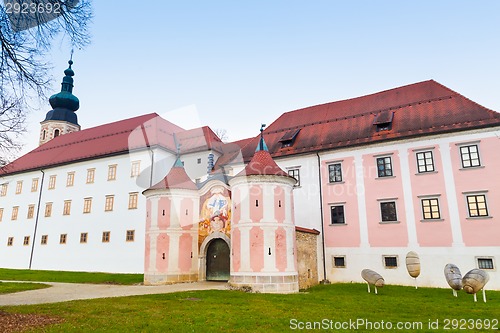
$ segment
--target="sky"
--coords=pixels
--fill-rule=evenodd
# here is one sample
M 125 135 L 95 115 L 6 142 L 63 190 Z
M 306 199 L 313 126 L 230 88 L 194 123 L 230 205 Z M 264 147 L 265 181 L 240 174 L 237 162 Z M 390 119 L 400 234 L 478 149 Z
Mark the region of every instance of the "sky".
M 73 92 L 80 100 L 80 109 L 76 112 L 82 129 L 154 112 L 186 129 L 207 125 L 214 129 L 226 129 L 229 142 L 257 135 L 261 123 L 269 124 L 283 113 L 309 106 L 356 97 L 421 81 L 432 79 L 493 110 L 500 111 L 500 19 L 500 1 L 426 1 L 297 1 L 293 0 L 213 1 L 97 1 L 93 0 L 92 42 L 87 47 L 74 53 L 75 86 Z M 53 64 L 53 92 L 57 94 L 70 54 L 70 47 L 65 43 L 56 43 L 46 58 Z M 37 147 L 40 124 L 50 107 L 47 100 L 44 107 L 28 116 L 28 132 L 22 139 L 25 143 L 24 153 Z

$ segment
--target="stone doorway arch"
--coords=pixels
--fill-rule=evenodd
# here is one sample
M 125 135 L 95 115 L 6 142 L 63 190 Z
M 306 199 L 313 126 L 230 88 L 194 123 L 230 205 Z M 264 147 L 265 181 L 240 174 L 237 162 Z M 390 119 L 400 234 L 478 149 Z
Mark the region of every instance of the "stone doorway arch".
M 203 281 L 207 280 L 207 254 L 210 249 L 210 251 L 217 250 L 212 247 L 215 246 L 221 246 L 220 241 L 224 241 L 227 246 L 228 251 L 227 254 L 222 254 L 227 256 L 226 260 L 227 258 L 230 262 L 231 245 L 230 238 L 225 234 L 221 232 L 215 232 L 206 237 L 200 247 L 199 258 L 199 281 Z M 229 273 L 226 278 L 229 279 Z M 214 243 L 216 240 L 219 244 Z M 228 267 L 230 269 L 230 263 Z

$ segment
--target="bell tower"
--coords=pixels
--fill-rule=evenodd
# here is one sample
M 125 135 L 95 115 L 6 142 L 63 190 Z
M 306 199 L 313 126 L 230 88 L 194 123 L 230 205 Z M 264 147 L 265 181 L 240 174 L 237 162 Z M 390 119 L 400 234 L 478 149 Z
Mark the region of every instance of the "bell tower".
M 46 115 L 45 119 L 41 123 L 41 127 L 39 145 L 43 144 L 58 136 L 72 132 L 79 131 L 80 127 L 75 111 L 79 110 L 79 99 L 72 93 L 74 79 L 73 81 L 74 72 L 72 68 L 73 60 L 68 60 L 69 67 L 64 72 L 65 76 L 63 78 L 61 86 L 61 92 L 55 94 L 50 97 L 49 102 L 52 108 Z

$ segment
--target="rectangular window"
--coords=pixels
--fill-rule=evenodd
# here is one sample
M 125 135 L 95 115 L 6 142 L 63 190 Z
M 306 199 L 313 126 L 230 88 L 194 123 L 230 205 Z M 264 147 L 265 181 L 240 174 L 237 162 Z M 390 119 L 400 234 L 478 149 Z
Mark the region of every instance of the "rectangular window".
M 202 160 L 203 159 L 199 158 L 197 160 L 197 164 L 201 164 Z
M 32 219 L 34 216 L 34 211 L 35 205 L 33 204 L 29 205 L 28 208 L 27 219 Z
M 83 213 L 85 213 L 86 214 L 91 212 L 92 202 L 92 198 L 85 198 L 84 201 Z
M 133 161 L 131 167 L 131 177 L 135 177 L 139 176 L 140 172 L 140 161 Z
M 336 164 L 332 164 L 328 165 L 329 175 L 329 182 L 331 183 L 338 182 L 342 182 L 342 172 L 341 163 L 334 163 Z
M 13 246 L 14 237 L 8 237 L 7 246 Z
M 17 181 L 16 186 L 16 192 L 14 193 L 18 194 L 21 194 L 22 190 L 23 181 Z
M 88 233 L 81 233 L 80 236 L 80 243 L 87 243 Z
M 135 230 L 127 230 L 126 235 L 126 241 L 129 242 L 133 242 L 135 237 Z
M 383 256 L 383 259 L 385 268 L 396 268 L 398 267 L 398 263 L 397 256 Z
M 104 231 L 102 235 L 102 242 L 104 243 L 108 243 L 110 240 L 110 232 L 108 231 Z
M 24 246 L 28 246 L 30 241 L 30 236 L 25 236 L 24 239 L 23 244 Z
M 344 206 L 342 205 L 336 205 L 330 207 L 331 211 L 331 224 L 345 224 Z
M 345 256 L 334 256 L 333 259 L 333 266 L 337 268 L 344 268 L 346 267 Z
M 74 185 L 74 182 L 75 172 L 68 172 L 67 175 L 67 182 L 66 186 L 69 187 L 70 187 Z
M 462 146 L 461 145 L 460 150 L 462 165 L 463 168 L 476 167 L 481 165 L 480 162 L 478 147 L 477 145 L 469 145 L 467 146 Z
M 478 195 L 470 195 L 466 196 L 467 200 L 469 217 L 481 217 L 488 216 L 488 211 L 486 201 L 486 197 L 483 193 Z
M 138 203 L 138 194 L 136 191 L 135 193 L 131 193 L 129 194 L 129 198 L 128 209 L 137 209 Z
M 42 235 L 41 240 L 41 244 L 43 245 L 47 245 L 48 239 L 48 235 Z
M 425 220 L 439 219 L 441 218 L 440 214 L 439 203 L 437 198 L 430 198 L 428 199 L 422 199 L 421 202 L 422 206 L 423 218 Z
M 493 258 L 477 258 L 478 268 L 481 269 L 493 270 L 494 268 Z
M 43 216 L 47 217 L 50 217 L 52 213 L 52 203 L 50 202 L 48 203 L 46 203 L 45 210 L 45 215 Z
M 64 202 L 63 215 L 70 215 L 71 209 L 71 200 L 65 200 Z
M 289 170 L 288 171 L 288 175 L 296 179 L 297 180 L 297 184 L 296 182 L 295 186 L 300 186 L 300 170 L 298 169 L 291 169 Z
M 3 218 L 3 214 L 4 208 L 0 208 L 0 222 L 1 222 Z
M 48 189 L 55 189 L 56 183 L 56 175 L 51 175 L 49 179 L 49 182 Z
M 8 184 L 6 183 L 5 183 L 0 186 L 0 196 L 6 196 L 8 188 Z
M 60 244 L 66 244 L 67 240 L 67 234 L 61 234 L 60 237 Z
M 381 218 L 382 222 L 397 222 L 396 202 L 394 201 L 390 201 L 388 202 L 382 202 L 380 203 L 381 213 Z
M 95 173 L 95 168 L 91 168 L 93 169 L 87 169 L 87 173 L 86 182 L 88 184 L 94 183 Z
M 416 154 L 417 162 L 418 173 L 432 172 L 436 169 L 434 169 L 433 155 L 432 151 L 427 151 L 423 152 L 419 152 Z
M 105 207 L 105 211 L 111 211 L 113 210 L 114 200 L 114 196 L 112 195 L 108 195 L 107 197 L 106 195 Z
M 39 179 L 38 178 L 34 178 L 33 180 L 32 178 L 31 191 L 32 192 L 36 192 L 38 189 L 38 183 Z
M 17 220 L 19 208 L 18 206 L 14 206 L 12 211 L 11 220 Z
M 114 165 L 109 165 L 108 168 L 108 181 L 112 180 L 116 180 L 116 176 L 117 166 L 116 164 Z
M 393 176 L 392 164 L 391 157 L 380 157 L 382 158 L 377 158 L 377 165 L 378 177 L 384 177 Z

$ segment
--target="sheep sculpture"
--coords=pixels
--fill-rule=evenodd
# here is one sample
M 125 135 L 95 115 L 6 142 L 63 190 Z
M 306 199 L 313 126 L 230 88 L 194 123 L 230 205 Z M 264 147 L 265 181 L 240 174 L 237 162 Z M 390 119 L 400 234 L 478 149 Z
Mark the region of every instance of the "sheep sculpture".
M 377 287 L 381 288 L 382 287 L 384 286 L 385 282 L 382 276 L 376 272 L 372 270 L 368 269 L 363 269 L 361 273 L 362 278 L 367 282 L 368 286 L 368 293 L 372 292 L 371 291 L 370 288 L 370 284 L 374 286 L 375 292 L 375 294 L 378 294 Z
M 450 263 L 445 266 L 444 270 L 444 274 L 447 282 L 452 289 L 453 290 L 453 294 L 456 298 L 457 296 L 457 291 L 462 289 L 463 285 L 462 284 L 462 276 L 460 270 L 456 265 Z

